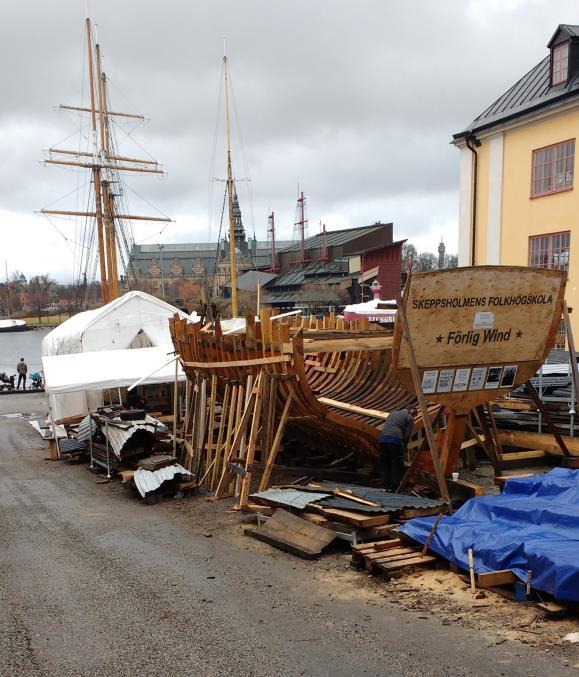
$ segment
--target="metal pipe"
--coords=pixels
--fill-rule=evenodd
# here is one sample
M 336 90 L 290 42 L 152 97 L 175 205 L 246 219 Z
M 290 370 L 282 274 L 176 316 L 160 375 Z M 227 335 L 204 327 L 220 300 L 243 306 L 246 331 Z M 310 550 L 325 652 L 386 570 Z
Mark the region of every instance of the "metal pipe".
M 472 236 L 471 247 L 471 265 L 475 266 L 476 246 L 477 205 L 478 168 L 478 155 L 476 148 L 481 147 L 481 143 L 472 133 L 465 137 L 466 146 L 472 153 L 474 157 L 473 182 L 472 208 L 471 229 Z

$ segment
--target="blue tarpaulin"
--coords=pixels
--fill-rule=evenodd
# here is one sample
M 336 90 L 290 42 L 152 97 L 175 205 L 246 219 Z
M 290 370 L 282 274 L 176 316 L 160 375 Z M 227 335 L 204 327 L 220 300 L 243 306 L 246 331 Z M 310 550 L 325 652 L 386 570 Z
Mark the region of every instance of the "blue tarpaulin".
M 557 599 L 579 601 L 579 470 L 556 468 L 547 473 L 524 478 L 513 478 L 506 482 L 503 494 L 482 496 L 468 500 L 454 515 L 442 517 L 429 547 L 435 552 L 464 569 L 468 569 L 468 548 L 473 549 L 475 572 L 483 573 L 499 570 L 512 570 L 521 581 L 527 581 L 527 571 L 532 571 L 532 588 L 552 594 Z M 399 531 L 424 544 L 433 527 L 435 517 L 411 519 Z

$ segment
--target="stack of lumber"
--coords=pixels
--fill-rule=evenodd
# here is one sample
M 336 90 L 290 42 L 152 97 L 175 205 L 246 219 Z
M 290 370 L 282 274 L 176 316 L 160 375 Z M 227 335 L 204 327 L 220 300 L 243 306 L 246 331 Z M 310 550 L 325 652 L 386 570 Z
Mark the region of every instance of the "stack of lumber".
M 407 567 L 423 566 L 436 562 L 437 558 L 430 554 L 422 554 L 421 548 L 407 546 L 400 539 L 394 538 L 393 539 L 355 545 L 352 548 L 352 556 L 351 565 L 357 568 L 364 569 L 370 574 L 382 573 L 388 575 Z
M 395 494 L 378 489 L 353 485 L 327 482 L 312 482 L 305 485 L 292 485 L 270 489 L 252 494 L 250 509 L 263 514 L 273 513 L 275 508 L 283 508 L 301 516 L 304 520 L 341 534 L 350 534 L 352 542 L 387 537 L 399 523 L 411 518 L 439 513 L 442 505 L 440 501 L 407 494 Z

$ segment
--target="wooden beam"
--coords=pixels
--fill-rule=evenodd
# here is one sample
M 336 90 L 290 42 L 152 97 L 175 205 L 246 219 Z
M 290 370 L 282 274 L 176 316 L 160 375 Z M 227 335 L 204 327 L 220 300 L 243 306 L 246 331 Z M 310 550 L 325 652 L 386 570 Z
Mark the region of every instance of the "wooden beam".
M 534 386 L 530 380 L 526 382 L 526 388 L 535 404 L 541 413 L 550 431 L 553 435 L 563 454 L 566 456 L 570 455 L 563 438 L 556 428 L 550 415 Z
M 147 164 L 158 165 L 159 163 L 154 160 L 147 160 L 123 156 L 107 155 L 107 160 L 124 161 L 141 164 Z M 81 157 L 89 157 L 94 158 L 94 153 L 84 151 L 66 150 L 62 149 L 50 148 L 47 152 Z
M 504 462 L 533 459 L 540 458 L 544 458 L 548 455 L 545 451 L 541 450 L 527 450 L 529 451 L 513 452 L 503 453 L 500 459 Z
M 477 576 L 477 586 L 480 588 L 488 588 L 500 585 L 514 583 L 519 581 L 518 577 L 510 570 L 499 570 L 494 572 L 480 573 Z
M 268 364 L 283 363 L 291 361 L 291 356 L 287 355 L 277 356 L 243 360 L 215 362 L 183 362 L 184 366 L 201 369 L 216 369 L 232 367 L 245 367 L 265 365 Z
M 318 397 L 318 401 L 325 405 L 354 413 L 365 415 L 384 420 L 388 418 L 389 414 L 388 412 L 360 407 L 359 406 L 324 397 Z
M 144 121 L 146 119 L 143 115 L 118 112 L 107 111 L 107 115 L 137 119 Z M 62 110 L 70 110 L 80 112 L 92 112 L 91 108 L 80 107 L 65 105 L 60 104 L 59 107 Z M 97 113 L 100 111 L 96 111 Z
M 59 216 L 71 216 L 96 217 L 96 212 L 73 211 L 65 210 L 59 210 L 41 209 L 38 213 Z M 153 217 L 136 215 L 114 214 L 113 219 L 132 220 L 152 221 L 163 222 L 172 222 L 172 219 L 161 217 Z
M 506 446 L 535 450 L 540 449 L 550 454 L 562 456 L 561 450 L 551 434 L 521 431 L 503 430 L 498 430 L 498 436 L 501 442 Z M 564 436 L 565 444 L 571 456 L 579 456 L 579 438 Z
M 431 420 L 429 416 L 428 407 L 424 394 L 422 390 L 422 385 L 413 347 L 412 339 L 409 329 L 405 310 L 405 306 L 399 294 L 398 293 L 397 298 L 398 311 L 397 318 L 400 322 L 402 334 L 406 342 L 407 351 L 415 393 L 417 397 L 429 447 L 442 500 L 446 503 L 450 512 L 452 511 L 450 499 L 443 469 L 437 447 Z
M 92 163 L 88 163 L 60 160 L 44 160 L 44 164 L 53 165 L 74 166 L 84 168 L 92 169 L 96 167 L 100 169 L 107 169 L 123 171 L 131 171 L 145 173 L 164 174 L 163 170 L 149 168 L 133 167 L 122 165 L 117 165 Z
M 380 350 L 392 350 L 393 336 L 384 336 L 370 337 L 348 338 L 317 340 L 311 340 L 305 339 L 303 349 L 304 354 L 313 354 L 321 352 L 358 352 Z M 283 352 L 293 352 L 292 343 L 283 343 Z

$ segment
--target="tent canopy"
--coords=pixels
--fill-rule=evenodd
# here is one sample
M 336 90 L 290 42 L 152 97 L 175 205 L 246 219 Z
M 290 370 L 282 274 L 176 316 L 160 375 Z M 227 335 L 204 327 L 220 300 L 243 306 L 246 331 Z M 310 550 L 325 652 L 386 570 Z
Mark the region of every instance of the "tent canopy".
M 144 384 L 152 384 L 174 382 L 175 376 L 175 363 L 172 359 L 172 346 L 137 349 L 114 350 L 79 353 L 66 355 L 46 356 L 42 357 L 46 386 L 49 394 L 60 394 L 90 390 L 98 390 L 129 386 L 145 376 Z M 185 375 L 179 363 L 178 368 L 178 380 L 185 380 Z
M 100 308 L 79 313 L 70 318 L 51 331 L 43 340 L 42 355 L 61 355 L 75 353 L 169 345 L 171 341 L 168 319 L 176 313 L 187 320 L 188 316 L 173 306 L 141 291 L 131 291 Z

